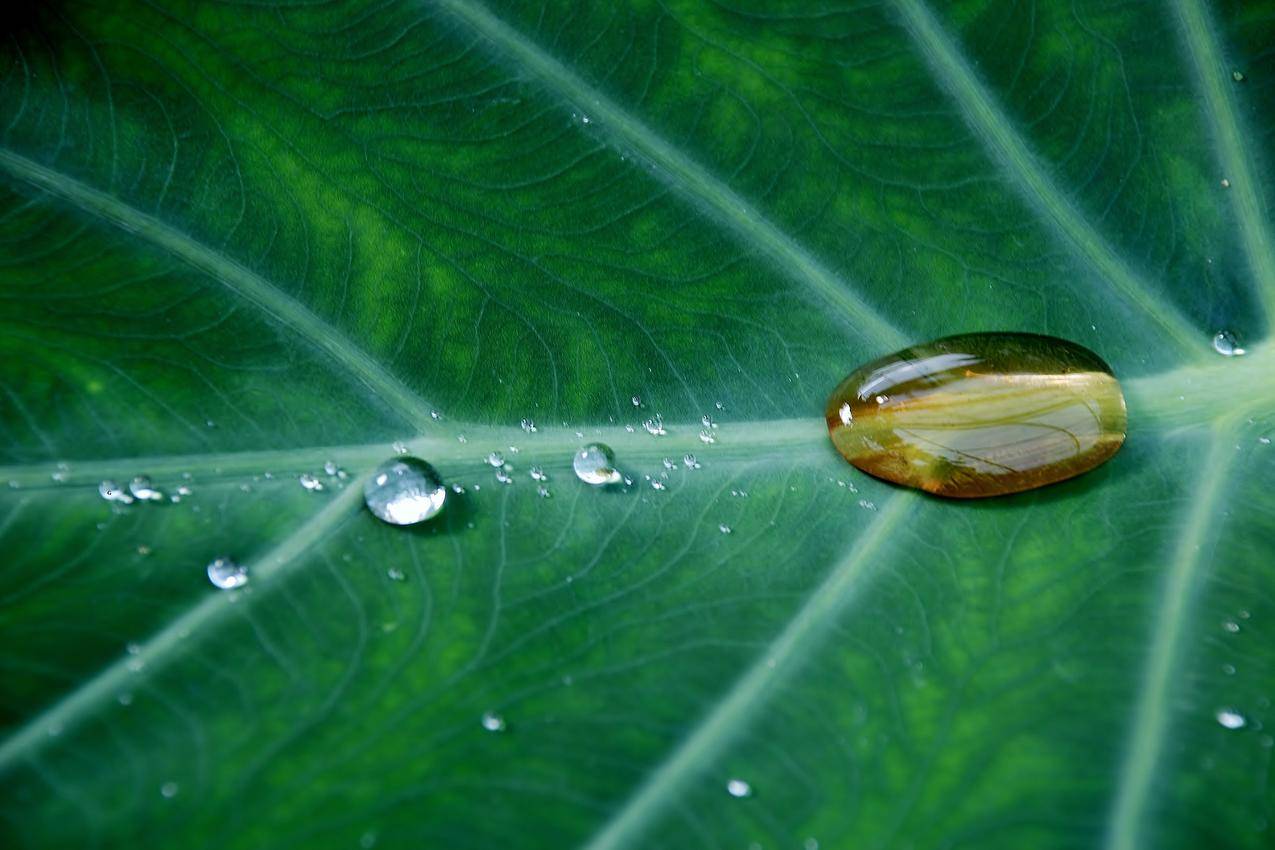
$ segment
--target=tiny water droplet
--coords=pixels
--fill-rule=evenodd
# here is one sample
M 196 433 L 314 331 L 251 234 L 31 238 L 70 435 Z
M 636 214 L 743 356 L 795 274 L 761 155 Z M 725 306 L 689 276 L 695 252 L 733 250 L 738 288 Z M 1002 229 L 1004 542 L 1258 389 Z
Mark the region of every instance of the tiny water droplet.
M 304 489 L 308 491 L 315 492 L 321 491 L 325 489 L 323 483 L 310 473 L 301 473 L 298 478 L 299 482 Z
M 724 524 L 719 524 L 719 531 L 723 534 L 732 534 L 732 529 L 730 525 Z
M 650 484 L 652 488 L 658 491 L 662 491 L 666 490 L 666 486 L 664 482 L 657 479 L 651 479 Z
M 610 447 L 601 443 L 590 443 L 578 450 L 573 457 L 573 468 L 578 478 L 586 483 L 596 486 L 614 484 L 621 480 L 621 476 L 615 467 L 614 455 Z
M 1242 82 L 1245 80 L 1245 76 L 1242 72 L 1238 70 L 1234 70 L 1231 75 L 1233 80 L 1238 83 L 1238 82 Z
M 658 414 L 655 417 L 645 420 L 642 424 L 647 433 L 653 436 L 665 436 L 667 432 L 663 425 L 662 416 Z
M 809 837 L 804 840 L 803 845 L 803 850 L 819 850 L 819 842 L 814 837 Z
M 876 510 L 876 507 L 875 503 L 869 500 L 864 499 L 858 501 L 859 507 L 869 510 Z
M 1217 710 L 1216 717 L 1217 722 L 1225 728 L 1233 730 L 1243 728 L 1246 724 L 1246 720 L 1243 715 L 1233 709 L 1227 708 Z
M 361 835 L 359 841 L 360 847 L 364 850 L 370 850 L 376 845 L 377 839 L 377 832 L 368 830 Z
M 210 562 L 207 566 L 206 571 L 209 579 L 215 587 L 225 590 L 231 590 L 245 585 L 249 579 L 247 569 L 229 558 L 219 557 Z
M 1212 345 L 1215 351 L 1220 354 L 1227 357 L 1242 356 L 1246 353 L 1246 349 L 1241 346 L 1238 338 L 1232 331 L 1224 330 L 1215 334 L 1212 340 Z
M 407 454 L 409 450 L 407 445 L 403 441 L 399 440 L 394 442 L 392 445 L 392 450 L 397 454 L 402 455 Z
M 161 795 L 167 799 L 171 799 L 179 793 L 179 787 L 177 783 L 172 781 L 169 781 L 162 784 L 160 790 Z
M 130 692 L 121 692 L 117 697 L 117 701 L 121 706 L 128 707 L 133 703 L 134 695 Z
M 728 780 L 726 787 L 727 791 L 732 797 L 739 798 L 745 798 L 751 796 L 752 790 L 749 783 L 741 779 L 736 778 L 732 778 Z
M 534 421 L 525 418 L 521 420 L 520 426 L 523 431 L 527 433 L 536 433 L 538 429 Z
M 486 462 L 493 467 L 499 468 L 505 465 L 505 459 L 502 453 L 498 451 L 491 451 L 486 459 Z
M 689 469 L 700 469 L 701 467 L 695 455 L 691 453 L 684 454 L 682 461 L 684 466 Z
M 1258 443 L 1264 445 L 1271 445 L 1271 438 L 1266 436 L 1262 436 L 1258 438 Z
M 397 525 L 410 525 L 435 517 L 443 508 L 447 490 L 438 473 L 431 465 L 415 457 L 400 457 L 385 461 L 374 470 L 364 486 L 365 504 L 374 515 L 385 522 Z
M 389 568 L 387 571 L 387 577 L 393 581 L 398 582 L 406 582 L 406 575 L 400 568 Z
M 548 481 L 548 476 L 541 466 L 532 466 L 529 471 L 529 476 L 536 481 Z
M 498 482 L 504 484 L 509 485 L 513 484 L 513 479 L 508 470 L 504 468 L 498 468 L 495 473 L 495 477 Z
M 145 501 L 159 501 L 164 499 L 164 494 L 152 485 L 150 478 L 144 475 L 140 475 L 133 478 L 129 485 L 129 491 L 134 498 Z
M 677 465 L 672 459 L 665 457 L 662 461 L 663 465 L 666 470 L 671 470 L 676 469 Z
M 481 718 L 481 724 L 484 729 L 490 732 L 503 732 L 506 728 L 506 724 L 504 718 L 500 715 L 491 711 L 486 711 Z
M 715 436 L 707 430 L 701 430 L 698 436 L 699 436 L 700 441 L 706 444 L 712 444 L 716 442 Z
M 452 485 L 452 491 L 459 495 L 463 495 L 466 491 L 463 485 L 457 483 Z
M 1234 665 L 1227 663 L 1221 666 L 1222 672 L 1227 675 L 1233 675 L 1236 673 L 1236 669 Z
M 1225 621 L 1223 624 L 1223 628 L 1227 631 L 1233 633 L 1237 633 L 1241 630 L 1239 624 L 1233 621 Z
M 323 468 L 326 475 L 334 476 L 338 473 L 338 468 L 335 462 L 331 460 L 329 460 L 324 463 Z
M 431 410 L 430 415 L 433 420 L 437 421 L 441 419 L 441 415 L 439 411 L 435 410 Z
M 640 407 L 642 402 L 640 396 L 634 395 L 631 399 L 632 405 L 635 407 Z
M 457 437 L 458 442 L 463 444 L 467 442 L 467 438 L 462 434 L 458 434 Z
M 715 408 L 719 411 L 725 410 L 722 402 L 719 401 L 715 403 Z
M 1222 188 L 1229 188 L 1231 184 L 1230 183 L 1229 179 L 1225 178 L 1220 179 L 1220 184 Z
M 131 504 L 135 499 L 127 493 L 115 482 L 111 480 L 103 480 L 99 485 L 99 493 L 102 498 L 108 501 L 118 502 L 124 504 Z
M 539 497 L 544 498 L 550 498 L 552 494 L 551 493 L 548 488 L 543 485 L 539 485 L 537 488 L 537 493 Z

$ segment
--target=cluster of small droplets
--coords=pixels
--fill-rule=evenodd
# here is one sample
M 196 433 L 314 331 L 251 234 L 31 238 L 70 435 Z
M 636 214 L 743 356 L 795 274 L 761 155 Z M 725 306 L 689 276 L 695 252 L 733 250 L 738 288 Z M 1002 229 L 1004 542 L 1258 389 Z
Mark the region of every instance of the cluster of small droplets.
M 664 436 L 668 433 L 663 424 L 662 415 L 656 414 L 653 418 L 645 420 L 642 424 L 647 433 L 653 436 Z
M 713 444 L 717 441 L 715 435 L 708 429 L 700 430 L 699 437 L 700 441 L 706 444 Z

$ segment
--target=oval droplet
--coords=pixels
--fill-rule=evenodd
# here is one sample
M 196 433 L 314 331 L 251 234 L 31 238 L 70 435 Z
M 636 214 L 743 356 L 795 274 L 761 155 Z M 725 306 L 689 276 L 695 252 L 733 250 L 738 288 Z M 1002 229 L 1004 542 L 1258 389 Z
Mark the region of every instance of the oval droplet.
M 1016 333 L 976 333 L 949 337 L 904 349 L 855 369 L 833 392 L 824 411 L 832 440 L 839 452 L 856 467 L 878 478 L 947 497 L 968 498 L 1000 495 L 1031 489 L 1079 475 L 1110 459 L 1124 442 L 1127 420 L 1124 396 L 1111 370 L 1097 355 L 1079 345 L 1053 337 Z
M 1212 340 L 1212 346 L 1217 353 L 1227 357 L 1242 356 L 1246 354 L 1246 350 L 1241 344 L 1236 334 L 1226 329 L 1215 334 Z
M 229 558 L 219 557 L 210 562 L 207 567 L 207 575 L 212 584 L 220 589 L 227 590 L 238 588 L 246 584 L 249 578 L 247 569 Z
M 578 450 L 573 459 L 573 467 L 578 479 L 595 486 L 600 486 L 618 483 L 622 477 L 615 467 L 614 454 L 607 445 L 600 443 L 590 443 Z
M 398 525 L 409 525 L 425 521 L 437 515 L 443 509 L 447 490 L 437 471 L 427 462 L 415 457 L 401 456 L 385 461 L 373 471 L 364 486 L 365 503 L 373 514 L 387 523 Z

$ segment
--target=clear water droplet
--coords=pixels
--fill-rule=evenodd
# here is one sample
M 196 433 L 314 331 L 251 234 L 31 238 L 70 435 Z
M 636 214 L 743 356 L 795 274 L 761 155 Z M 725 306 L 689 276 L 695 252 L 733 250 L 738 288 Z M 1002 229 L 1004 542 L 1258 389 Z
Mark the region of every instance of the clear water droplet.
M 534 421 L 525 418 L 521 420 L 520 426 L 523 431 L 527 433 L 536 433 L 538 429 Z
M 491 451 L 485 461 L 491 466 L 497 468 L 503 467 L 505 463 L 505 459 L 502 453 L 498 451 Z
M 751 796 L 752 792 L 751 785 L 742 779 L 732 778 L 728 780 L 726 787 L 727 791 L 732 797 L 739 798 L 745 798 Z
M 369 510 L 382 521 L 397 525 L 409 525 L 425 521 L 435 516 L 444 508 L 447 489 L 437 471 L 428 463 L 416 457 L 400 457 L 385 461 L 374 470 L 364 486 L 364 499 Z
M 1245 79 L 1245 75 L 1239 70 L 1234 70 L 1231 75 L 1233 80 L 1238 83 L 1239 82 L 1243 82 Z
M 1237 633 L 1241 630 L 1239 624 L 1233 621 L 1225 621 L 1223 624 L 1223 628 L 1227 631 L 1233 633 Z
M 118 694 L 117 699 L 118 704 L 124 707 L 130 706 L 134 700 L 134 695 L 130 692 L 125 691 Z
M 1228 178 L 1223 178 L 1219 181 L 1222 188 L 1230 188 L 1231 184 Z
M 498 468 L 495 473 L 495 477 L 498 482 L 507 485 L 513 484 L 513 477 L 509 474 L 510 470 L 503 468 Z
M 1216 717 L 1217 722 L 1225 728 L 1233 730 L 1243 728 L 1246 724 L 1246 719 L 1239 712 L 1229 708 L 1217 710 Z
M 544 498 L 550 498 L 552 494 L 550 490 L 546 487 L 542 485 L 537 486 L 537 493 L 539 497 Z
M 304 489 L 308 491 L 315 492 L 321 491 L 325 489 L 323 483 L 310 473 L 301 473 L 298 478 L 299 482 Z
M 409 450 L 407 445 L 403 441 L 399 440 L 394 442 L 392 445 L 392 450 L 397 454 L 402 455 L 407 454 Z
M 601 443 L 590 443 L 576 452 L 573 458 L 573 468 L 578 478 L 586 483 L 596 486 L 614 484 L 621 480 L 621 476 L 615 467 L 614 455 L 611 448 Z
M 335 462 L 331 460 L 329 460 L 324 463 L 323 468 L 326 475 L 334 476 L 338 473 L 338 468 Z
M 503 732 L 506 728 L 506 724 L 504 718 L 500 715 L 492 711 L 487 711 L 482 716 L 480 721 L 483 728 L 490 732 Z
M 393 581 L 398 582 L 405 582 L 407 577 L 405 573 L 400 568 L 389 568 L 387 571 L 387 577 Z
M 548 476 L 541 466 L 532 466 L 529 471 L 529 475 L 533 480 L 542 482 L 548 480 Z
M 1266 436 L 1262 436 L 1258 438 L 1258 443 L 1262 445 L 1271 445 L 1271 438 Z
M 675 469 L 678 465 L 671 459 L 666 457 L 662 459 L 662 464 L 666 470 L 671 470 Z
M 1220 354 L 1227 357 L 1240 356 L 1246 354 L 1246 349 L 1241 346 L 1239 340 L 1235 334 L 1231 331 L 1223 330 L 1215 334 L 1212 340 L 1212 345 L 1215 351 Z
M 662 416 L 658 414 L 655 417 L 645 420 L 642 424 L 647 433 L 653 436 L 665 436 L 667 432 L 663 425 Z
M 704 414 L 701 418 L 701 424 L 707 429 L 715 429 L 718 427 L 716 423 L 709 414 Z
M 433 420 L 437 421 L 441 419 L 441 413 L 436 410 L 431 410 L 430 415 Z
M 716 410 L 720 411 L 724 410 L 724 406 L 722 402 L 718 401 L 715 405 Z
M 698 436 L 699 436 L 700 441 L 706 444 L 714 444 L 716 440 L 715 436 L 707 430 L 701 430 Z
M 209 579 L 215 587 L 225 590 L 230 590 L 246 585 L 249 579 L 247 569 L 243 566 L 226 557 L 219 557 L 208 563 L 206 571 Z
M 144 475 L 140 475 L 133 478 L 129 485 L 129 491 L 134 498 L 145 501 L 159 501 L 165 498 L 163 493 L 152 485 L 150 478 Z
M 666 490 L 666 484 L 662 481 L 658 479 L 650 479 L 650 486 L 654 489 L 658 491 L 662 491 Z
M 124 504 L 130 504 L 135 500 L 132 496 L 126 492 L 115 482 L 111 480 L 103 480 L 99 485 L 98 491 L 101 497 L 108 501 L 118 502 Z
M 452 489 L 456 494 L 461 495 L 465 494 L 466 490 L 463 485 L 457 483 L 452 485 Z
M 634 407 L 640 407 L 642 402 L 640 396 L 635 395 L 631 398 L 631 402 Z
M 700 469 L 701 467 L 695 455 L 691 453 L 684 454 L 682 461 L 684 466 L 689 469 Z
M 179 787 L 177 783 L 172 781 L 169 781 L 162 784 L 160 790 L 161 795 L 166 799 L 173 799 L 179 792 Z
M 377 840 L 377 832 L 369 830 L 365 832 L 360 836 L 359 845 L 364 850 L 371 850 L 371 848 L 375 847 Z
M 719 531 L 723 534 L 732 534 L 732 527 L 724 523 L 719 525 Z
M 874 502 L 869 500 L 863 499 L 858 501 L 859 507 L 869 510 L 876 510 L 876 506 Z

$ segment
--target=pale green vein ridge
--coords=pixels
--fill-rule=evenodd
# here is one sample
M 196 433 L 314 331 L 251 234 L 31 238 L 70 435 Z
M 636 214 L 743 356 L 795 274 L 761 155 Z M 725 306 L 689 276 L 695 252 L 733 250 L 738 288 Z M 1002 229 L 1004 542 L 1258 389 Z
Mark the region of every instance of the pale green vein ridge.
M 471 0 L 440 0 L 431 6 L 445 10 L 469 26 L 498 51 L 543 81 L 548 88 L 590 116 L 591 125 L 626 151 L 633 151 L 658 168 L 671 188 L 730 228 L 748 248 L 758 247 L 770 256 L 787 275 L 810 288 L 829 304 L 846 315 L 867 340 L 884 349 L 898 348 L 906 343 L 905 335 L 860 297 L 844 281 L 765 216 L 757 208 L 635 116 L 611 100 L 532 41 Z
M 1203 549 L 1209 542 L 1210 530 L 1229 475 L 1233 452 L 1227 450 L 1226 431 L 1216 430 L 1212 437 L 1212 445 L 1201 467 L 1191 509 L 1173 547 L 1171 562 L 1154 615 L 1150 647 L 1131 723 L 1128 747 L 1121 764 L 1115 798 L 1104 844 L 1105 850 L 1140 850 L 1151 845 L 1143 834 L 1143 823 L 1147 820 L 1149 800 L 1171 721 L 1171 692 L 1177 663 L 1183 650 L 1187 620 L 1200 577 Z
M 1236 210 L 1243 245 L 1268 322 L 1275 320 L 1275 251 L 1267 224 L 1266 211 L 1258 196 L 1255 168 L 1243 139 L 1247 136 L 1242 130 L 1232 94 L 1231 75 L 1223 62 L 1217 39 L 1207 11 L 1198 0 L 1174 0 L 1173 4 L 1180 30 L 1211 125 L 1224 178 L 1229 182 L 1229 193 Z
M 248 268 L 156 218 L 92 186 L 6 149 L 0 149 L 0 169 L 12 177 L 140 237 L 173 255 L 253 303 L 329 356 L 406 420 L 418 428 L 430 421 L 430 406 L 377 363 L 374 359 L 309 309 Z
M 821 640 L 871 577 L 879 549 L 890 538 L 919 496 L 903 492 L 892 496 L 863 533 L 854 540 L 848 553 L 834 566 L 826 579 L 815 589 L 783 630 L 777 635 L 709 713 L 690 732 L 671 754 L 647 776 L 637 791 L 585 845 L 585 850 L 613 850 L 636 845 L 648 828 L 683 796 L 686 785 L 708 772 L 723 750 L 746 729 L 755 715 L 774 697 L 776 688 L 795 673 L 819 645 Z
M 261 557 L 246 564 L 251 582 L 241 590 L 217 591 L 210 588 L 208 595 L 191 609 L 174 620 L 130 653 L 105 669 L 30 720 L 0 745 L 0 776 L 77 724 L 97 708 L 136 686 L 144 676 L 162 668 L 179 655 L 183 647 L 198 640 L 201 633 L 242 607 L 298 563 L 299 557 L 319 543 L 362 504 L 363 477 L 354 479 L 321 510 Z
M 491 451 L 502 451 L 519 468 L 531 463 L 570 470 L 573 452 L 590 441 L 604 442 L 615 450 L 622 466 L 655 463 L 668 456 L 680 463 L 685 454 L 694 454 L 702 464 L 790 463 L 813 457 L 834 456 L 822 417 L 726 422 L 708 429 L 697 423 L 662 423 L 666 434 L 655 438 L 638 424 L 628 426 L 541 427 L 533 434 L 516 427 L 499 427 L 450 422 L 432 432 L 400 440 L 401 448 L 438 466 L 443 473 L 488 466 L 486 458 Z M 8 484 L 4 492 L 20 494 L 31 488 L 55 489 L 66 486 L 95 485 L 109 478 L 123 483 L 134 474 L 146 474 L 160 484 L 188 473 L 202 480 L 268 473 L 279 475 L 318 471 L 329 459 L 343 468 L 362 471 L 396 454 L 394 446 L 388 442 L 249 451 L 51 462 L 0 467 L 0 485 Z M 509 452 L 510 445 L 518 447 L 518 453 Z M 714 441 L 706 444 L 705 433 Z
M 957 44 L 943 33 L 940 23 L 921 0 L 893 0 L 911 34 L 941 85 L 957 103 L 966 121 L 1002 169 L 1011 176 L 1027 204 L 1044 218 L 1080 256 L 1089 262 L 1127 302 L 1154 321 L 1177 346 L 1194 359 L 1206 355 L 1208 346 L 1206 337 L 1164 300 L 1123 262 L 1067 196 L 1054 183 L 1043 166 L 965 58 Z

